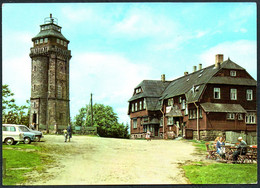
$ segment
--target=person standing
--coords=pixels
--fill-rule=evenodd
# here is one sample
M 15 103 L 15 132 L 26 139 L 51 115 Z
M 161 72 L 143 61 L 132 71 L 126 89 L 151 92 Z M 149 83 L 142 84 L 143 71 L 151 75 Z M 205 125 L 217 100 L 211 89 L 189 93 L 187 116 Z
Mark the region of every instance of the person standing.
M 72 129 L 70 123 L 67 128 L 68 136 L 68 142 L 70 142 L 70 140 L 72 137 Z
M 68 129 L 64 128 L 63 132 L 65 140 L 64 142 L 67 142 L 68 134 L 67 130 Z

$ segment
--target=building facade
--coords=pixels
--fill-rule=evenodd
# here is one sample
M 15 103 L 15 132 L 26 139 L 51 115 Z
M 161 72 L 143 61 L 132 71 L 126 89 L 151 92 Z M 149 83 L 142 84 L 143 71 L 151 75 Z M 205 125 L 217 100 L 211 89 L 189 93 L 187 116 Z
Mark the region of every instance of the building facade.
M 38 130 L 45 130 L 49 132 L 60 130 L 67 126 L 70 121 L 69 89 L 69 62 L 71 58 L 71 52 L 68 48 L 69 41 L 61 34 L 61 28 L 57 23 L 57 19 L 50 14 L 50 18 L 45 18 L 43 25 L 40 25 L 40 31 L 33 39 L 32 37 L 33 46 L 30 50 L 31 64 L 31 96 L 30 100 L 31 104 L 30 113 L 30 123 L 35 123 Z
M 161 80 L 144 80 L 136 87 L 133 95 L 129 102 L 129 113 L 131 121 L 131 138 L 139 138 L 144 137 L 148 129 L 154 137 L 161 138 L 173 138 L 178 136 L 182 136 L 188 138 L 194 138 L 206 140 L 211 140 L 220 135 L 225 136 L 233 132 L 246 135 L 251 135 L 256 143 L 256 127 L 257 123 L 256 116 L 256 81 L 248 74 L 246 70 L 230 60 L 223 61 L 223 54 L 218 54 L 214 65 L 204 68 L 199 63 L 198 71 L 196 65 L 192 73 L 185 72 L 183 77 L 170 81 L 165 81 L 164 74 Z M 143 103 L 139 101 L 145 101 L 146 106 L 140 107 Z

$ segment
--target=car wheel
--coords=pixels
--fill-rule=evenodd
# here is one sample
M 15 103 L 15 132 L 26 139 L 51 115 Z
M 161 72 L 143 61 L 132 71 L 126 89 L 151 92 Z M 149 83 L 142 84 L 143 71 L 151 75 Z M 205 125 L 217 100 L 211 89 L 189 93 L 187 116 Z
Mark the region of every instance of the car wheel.
M 40 142 L 41 137 L 40 136 L 36 136 L 35 140 L 36 142 Z
M 6 138 L 5 141 L 6 144 L 9 145 L 13 145 L 14 143 L 14 139 L 12 138 Z
M 24 143 L 26 144 L 30 144 L 31 143 L 31 139 L 29 137 L 25 137 L 27 138 L 24 138 Z

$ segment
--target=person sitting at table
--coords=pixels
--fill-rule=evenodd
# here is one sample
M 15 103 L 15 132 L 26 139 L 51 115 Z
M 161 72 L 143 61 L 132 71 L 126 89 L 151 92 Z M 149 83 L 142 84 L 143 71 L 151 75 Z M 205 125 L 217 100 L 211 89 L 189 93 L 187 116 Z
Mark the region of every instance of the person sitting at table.
M 242 137 L 238 137 L 238 141 L 240 142 L 238 146 L 237 145 L 237 149 L 238 150 L 234 151 L 233 156 L 233 163 L 236 163 L 237 161 L 238 155 L 241 155 L 239 154 L 245 155 L 247 151 L 247 144 L 243 139 Z
M 221 147 L 225 145 L 224 140 L 224 138 L 222 137 L 220 137 L 216 144 L 217 152 L 221 157 L 223 160 L 225 157 L 225 148 Z

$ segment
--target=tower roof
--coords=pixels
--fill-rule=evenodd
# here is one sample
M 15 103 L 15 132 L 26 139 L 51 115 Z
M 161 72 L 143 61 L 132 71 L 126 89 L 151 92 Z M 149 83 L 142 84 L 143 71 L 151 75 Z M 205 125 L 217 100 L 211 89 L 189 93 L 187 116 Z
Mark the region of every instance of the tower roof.
M 34 37 L 31 39 L 34 40 L 39 38 L 48 37 L 56 37 L 66 41 L 69 42 L 62 34 L 61 31 L 62 26 L 61 28 L 58 24 L 57 26 L 57 19 L 52 17 L 52 14 L 50 14 L 50 17 L 45 18 L 44 21 L 45 23 L 41 25 L 40 26 L 41 29 L 39 33 Z

